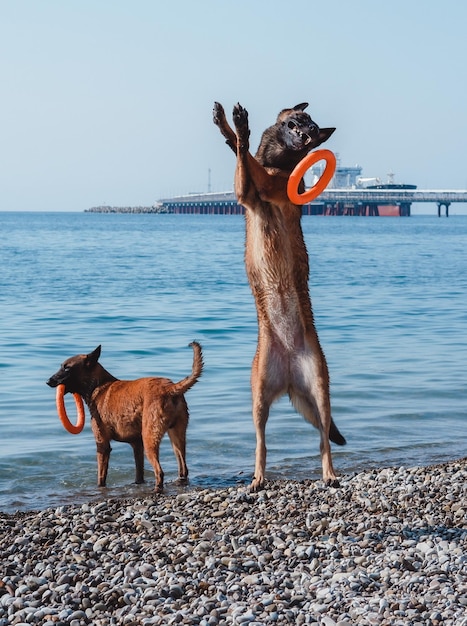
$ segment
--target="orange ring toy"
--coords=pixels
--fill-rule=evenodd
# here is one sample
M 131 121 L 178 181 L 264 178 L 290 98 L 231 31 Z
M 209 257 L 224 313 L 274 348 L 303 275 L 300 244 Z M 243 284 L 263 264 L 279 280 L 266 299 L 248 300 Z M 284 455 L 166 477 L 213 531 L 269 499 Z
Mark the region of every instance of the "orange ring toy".
M 295 204 L 302 205 L 312 201 L 322 193 L 331 180 L 335 172 L 336 166 L 336 157 L 332 151 L 325 149 L 321 149 L 310 153 L 301 160 L 289 176 L 287 187 L 287 194 L 291 202 Z M 321 160 L 326 160 L 326 165 L 325 170 L 316 184 L 301 194 L 298 193 L 299 185 L 306 171 L 314 164 Z
M 59 384 L 56 389 L 56 405 L 58 414 L 64 428 L 71 434 L 79 434 L 83 429 L 85 422 L 85 413 L 83 401 L 80 395 L 76 393 L 73 393 L 74 398 L 77 410 L 77 421 L 76 425 L 71 424 L 66 411 L 64 399 L 65 391 L 65 384 Z

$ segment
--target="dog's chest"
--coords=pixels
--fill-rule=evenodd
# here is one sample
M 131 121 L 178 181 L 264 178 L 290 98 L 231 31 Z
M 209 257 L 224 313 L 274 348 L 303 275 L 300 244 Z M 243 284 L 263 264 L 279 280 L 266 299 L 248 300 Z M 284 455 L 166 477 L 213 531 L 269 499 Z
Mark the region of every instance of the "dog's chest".
M 306 252 L 299 225 L 297 233 L 296 223 L 291 225 L 278 212 L 264 216 L 251 211 L 247 218 L 246 253 L 245 257 L 247 274 L 256 302 L 260 323 L 265 322 L 285 347 L 292 349 L 300 343 L 303 335 L 301 308 L 303 300 L 308 301 L 307 290 L 308 268 Z M 303 285 L 306 290 L 305 294 L 299 293 Z

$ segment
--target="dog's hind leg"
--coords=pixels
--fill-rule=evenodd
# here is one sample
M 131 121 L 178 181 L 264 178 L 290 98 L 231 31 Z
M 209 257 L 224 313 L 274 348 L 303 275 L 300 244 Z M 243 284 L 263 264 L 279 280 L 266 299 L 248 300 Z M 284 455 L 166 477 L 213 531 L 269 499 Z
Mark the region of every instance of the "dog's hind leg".
M 266 426 L 269 415 L 270 407 L 275 398 L 280 395 L 280 391 L 278 387 L 271 382 L 268 378 L 267 358 L 263 357 L 266 351 L 262 352 L 258 349 L 253 361 L 251 377 L 252 405 L 252 414 L 256 437 L 255 466 L 254 476 L 250 487 L 252 491 L 257 491 L 263 487 L 265 480 L 265 472 L 267 451 L 266 444 Z
M 176 425 L 168 430 L 168 433 L 178 465 L 178 481 L 182 483 L 186 482 L 188 478 L 188 469 L 186 463 L 186 433 L 188 422 L 188 412 L 183 416 L 179 416 Z
M 322 464 L 323 480 L 327 486 L 338 486 L 338 480 L 333 467 L 330 443 L 330 434 L 335 442 L 341 445 L 345 444 L 345 440 L 339 432 L 331 417 L 331 408 L 329 388 L 329 375 L 325 358 L 316 337 L 313 348 L 306 347 L 295 354 L 291 362 L 291 380 L 288 392 L 291 402 L 298 412 L 302 414 L 304 418 L 318 429 L 320 434 L 320 448 Z
M 258 345 L 252 365 L 251 378 L 252 406 L 252 413 L 256 436 L 255 473 L 251 485 L 251 491 L 257 491 L 263 487 L 265 480 L 265 472 L 267 451 L 266 444 L 266 427 L 271 405 L 287 391 L 287 362 L 284 358 L 283 352 L 263 338 L 259 337 Z
M 141 437 L 138 438 L 129 442 L 132 447 L 134 455 L 135 465 L 135 483 L 138 484 L 144 483 L 144 453 L 143 442 Z
M 265 431 L 269 413 L 269 405 L 263 402 L 259 396 L 253 399 L 253 420 L 255 428 L 256 436 L 255 467 L 254 476 L 251 485 L 251 491 L 259 491 L 264 485 L 267 450 L 266 445 L 266 438 Z
M 159 459 L 159 454 L 160 444 L 165 433 L 165 429 L 162 425 L 163 421 L 163 415 L 160 415 L 154 406 L 150 415 L 143 416 L 142 425 L 142 439 L 145 453 L 148 460 L 153 468 L 155 476 L 155 491 L 159 493 L 163 491 L 164 475 Z
M 163 492 L 164 477 L 164 473 L 160 464 L 159 460 L 159 456 L 160 440 L 156 441 L 158 442 L 153 441 L 150 446 L 145 443 L 145 453 L 149 461 L 153 468 L 155 476 L 155 491 L 159 493 Z
M 292 403 L 295 408 L 304 418 L 318 429 L 320 434 L 320 449 L 322 465 L 323 479 L 327 486 L 337 487 L 339 483 L 333 467 L 329 436 L 332 420 L 330 412 L 330 402 L 324 391 L 319 389 L 313 395 L 297 392 L 293 387 L 289 391 L 289 396 Z

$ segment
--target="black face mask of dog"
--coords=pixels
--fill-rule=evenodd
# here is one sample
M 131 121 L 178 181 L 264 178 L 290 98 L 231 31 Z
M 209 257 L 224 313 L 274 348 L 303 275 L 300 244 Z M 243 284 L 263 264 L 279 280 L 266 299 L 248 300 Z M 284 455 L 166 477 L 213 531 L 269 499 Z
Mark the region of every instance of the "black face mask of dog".
M 320 128 L 304 110 L 309 103 L 301 103 L 290 109 L 285 109 L 280 112 L 274 125 L 264 131 L 256 156 L 257 160 L 264 166 L 287 170 L 292 169 L 312 150 L 328 140 L 336 128 Z

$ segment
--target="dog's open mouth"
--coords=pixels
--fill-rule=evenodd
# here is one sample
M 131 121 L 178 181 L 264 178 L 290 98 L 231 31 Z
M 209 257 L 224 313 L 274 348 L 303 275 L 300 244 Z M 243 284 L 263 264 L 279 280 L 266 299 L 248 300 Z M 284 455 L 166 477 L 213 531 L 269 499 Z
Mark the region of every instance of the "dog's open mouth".
M 301 140 L 305 146 L 309 144 L 312 140 L 312 137 L 306 133 L 300 130 L 299 126 L 297 125 L 295 121 L 291 120 L 287 124 L 289 129 L 297 135 Z

